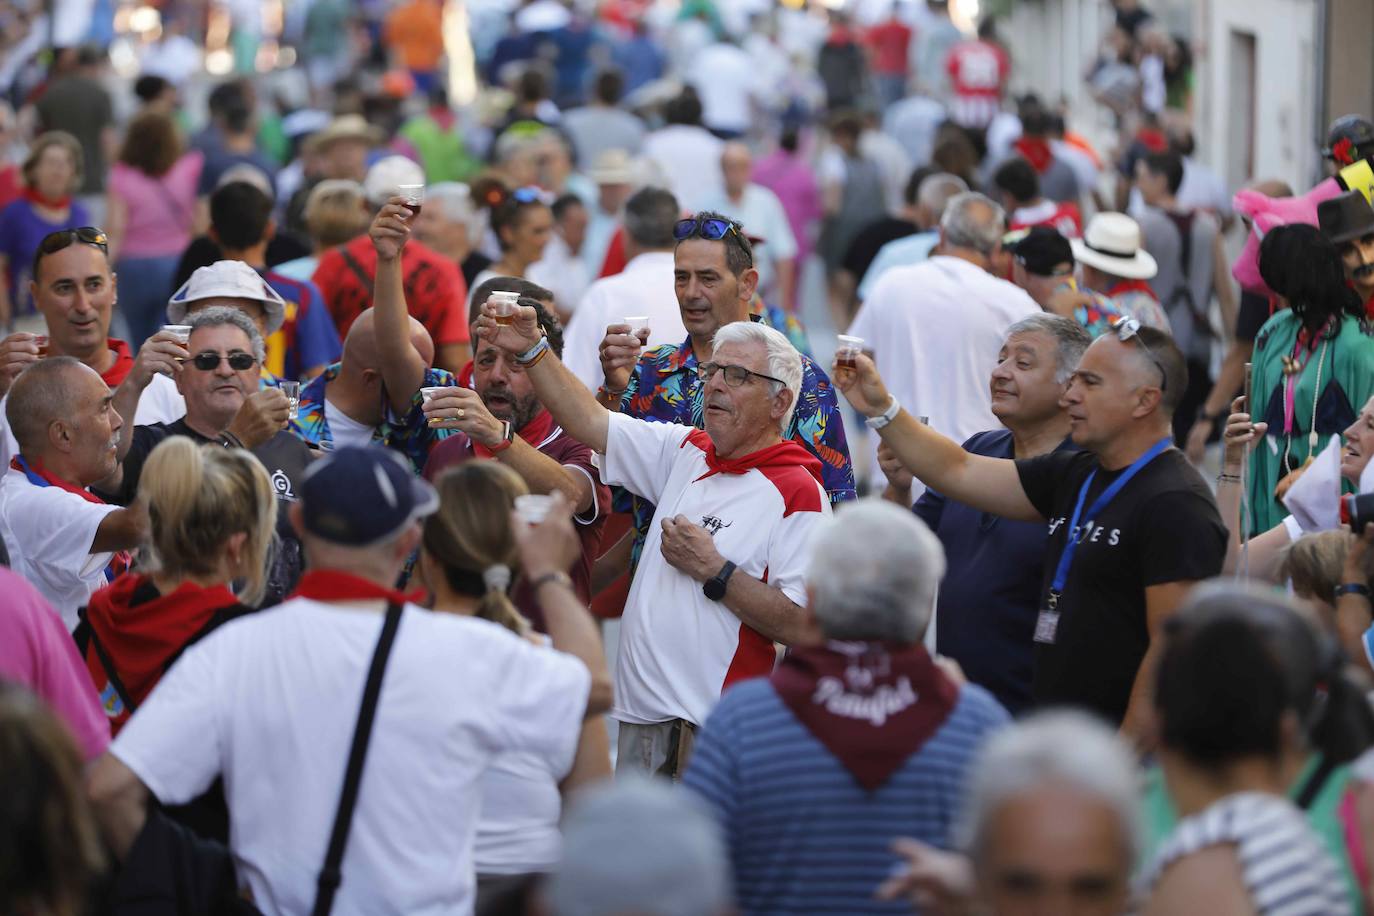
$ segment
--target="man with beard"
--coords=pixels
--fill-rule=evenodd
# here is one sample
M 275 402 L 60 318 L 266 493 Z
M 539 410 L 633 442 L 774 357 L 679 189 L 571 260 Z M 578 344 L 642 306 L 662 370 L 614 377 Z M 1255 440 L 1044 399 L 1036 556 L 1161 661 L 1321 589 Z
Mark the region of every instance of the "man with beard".
M 562 492 L 574 507 L 574 517 L 582 549 L 582 558 L 571 570 L 574 588 L 582 602 L 590 602 L 590 570 L 597 555 L 610 500 L 609 488 L 599 482 L 590 447 L 568 435 L 541 404 L 525 372 L 508 352 L 475 337 L 476 351 L 470 387 L 453 387 L 435 391 L 424 407 L 430 422 L 458 431 L 434 447 L 422 473 L 432 482 L 444 469 L 480 457 L 503 462 L 522 476 L 532 494 Z M 556 318 L 538 299 L 521 297 L 520 304 L 536 309 L 538 324 L 555 355 L 562 356 L 562 330 Z M 528 583 L 520 582 L 513 591 L 514 604 L 542 631 L 542 614 Z
M 1317 210 L 1320 229 L 1336 246 L 1342 258 L 1347 280 L 1365 305 L 1367 316 L 1374 310 L 1374 210 L 1360 191 L 1351 191 L 1334 198 L 1320 203 Z

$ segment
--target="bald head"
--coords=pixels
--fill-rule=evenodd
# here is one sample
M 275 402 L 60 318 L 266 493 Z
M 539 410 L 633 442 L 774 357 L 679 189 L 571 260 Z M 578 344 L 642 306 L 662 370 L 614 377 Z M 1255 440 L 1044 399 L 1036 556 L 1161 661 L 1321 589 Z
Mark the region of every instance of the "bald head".
M 108 388 L 95 371 L 73 357 L 59 356 L 41 360 L 22 372 L 11 387 L 6 405 L 6 419 L 23 455 L 33 458 L 40 455 L 46 450 L 49 426 L 56 420 L 72 422 L 92 406 L 88 403 L 94 396 L 108 396 Z
M 748 146 L 741 142 L 734 141 L 724 144 L 721 157 L 721 169 L 728 193 L 733 197 L 742 194 L 750 179 L 752 168 L 752 156 Z
M 345 368 L 380 370 L 380 355 L 376 342 L 374 311 L 369 309 L 360 314 L 351 326 L 344 342 L 343 353 L 343 363 Z M 435 354 L 434 342 L 425 327 L 414 318 L 409 317 L 410 342 L 419 353 L 427 366 L 432 366 Z

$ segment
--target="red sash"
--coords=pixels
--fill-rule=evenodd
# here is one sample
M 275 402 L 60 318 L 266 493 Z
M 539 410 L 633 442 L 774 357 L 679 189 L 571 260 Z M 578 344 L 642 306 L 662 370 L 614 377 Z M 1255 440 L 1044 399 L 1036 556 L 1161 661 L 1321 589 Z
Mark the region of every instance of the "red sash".
M 293 598 L 300 597 L 325 602 L 372 599 L 380 599 L 401 604 L 422 602 L 425 596 L 422 588 L 405 593 L 384 587 L 364 578 L 336 570 L 310 570 L 302 576 L 296 588 L 289 597 Z

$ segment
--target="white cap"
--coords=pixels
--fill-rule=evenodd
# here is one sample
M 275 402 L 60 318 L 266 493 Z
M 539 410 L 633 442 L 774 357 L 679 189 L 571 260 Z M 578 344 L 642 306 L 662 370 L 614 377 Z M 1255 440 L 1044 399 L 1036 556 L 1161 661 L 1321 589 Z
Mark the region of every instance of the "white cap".
M 364 182 L 364 188 L 368 201 L 375 205 L 384 204 L 390 197 L 398 195 L 399 185 L 425 184 L 425 175 L 423 169 L 411 159 L 398 155 L 382 158 L 368 169 Z
M 285 319 L 285 302 L 258 272 L 242 261 L 222 260 L 196 270 L 182 287 L 172 296 L 167 305 L 167 316 L 170 324 L 183 324 L 191 303 L 214 298 L 230 298 L 251 300 L 260 303 L 264 308 L 268 336 L 280 329 Z

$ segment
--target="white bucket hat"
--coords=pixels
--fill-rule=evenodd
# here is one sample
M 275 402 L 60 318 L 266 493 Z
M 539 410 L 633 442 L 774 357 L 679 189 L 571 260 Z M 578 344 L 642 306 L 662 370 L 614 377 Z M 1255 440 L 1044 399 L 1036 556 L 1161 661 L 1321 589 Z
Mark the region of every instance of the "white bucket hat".
M 196 270 L 182 287 L 172 296 L 167 305 L 167 314 L 170 324 L 183 324 L 190 304 L 199 301 L 218 298 L 244 299 L 260 303 L 263 307 L 266 318 L 267 336 L 282 328 L 285 318 L 285 301 L 256 270 L 242 261 L 222 260 Z
M 1137 222 L 1126 214 L 1109 212 L 1092 216 L 1082 239 L 1069 240 L 1076 260 L 1109 274 L 1128 279 L 1151 279 L 1158 273 L 1157 262 L 1149 253 L 1141 249 L 1141 231 Z

